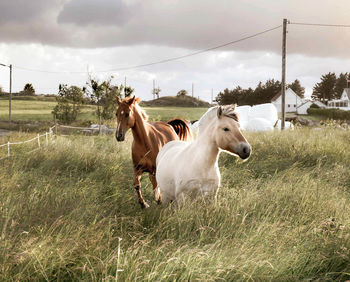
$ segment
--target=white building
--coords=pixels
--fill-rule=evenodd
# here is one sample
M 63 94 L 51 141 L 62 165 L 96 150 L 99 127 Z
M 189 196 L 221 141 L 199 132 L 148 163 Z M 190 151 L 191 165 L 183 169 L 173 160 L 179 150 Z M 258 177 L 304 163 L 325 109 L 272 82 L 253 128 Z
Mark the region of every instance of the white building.
M 289 88 L 286 90 L 285 97 L 285 112 L 296 112 L 298 107 L 299 106 L 304 103 L 304 100 L 297 95 L 291 88 Z M 278 110 L 278 112 L 282 112 L 281 99 L 282 101 L 281 90 L 277 95 L 272 98 L 271 103 L 275 105 Z
M 327 106 L 321 102 L 319 101 L 305 101 L 304 103 L 297 107 L 297 114 L 303 115 L 307 115 L 307 109 L 308 109 L 314 104 L 318 106 L 320 108 L 326 108 Z
M 328 107 L 331 108 L 336 108 L 344 110 L 350 110 L 350 88 L 344 88 L 343 92 L 340 99 L 336 99 L 328 101 Z

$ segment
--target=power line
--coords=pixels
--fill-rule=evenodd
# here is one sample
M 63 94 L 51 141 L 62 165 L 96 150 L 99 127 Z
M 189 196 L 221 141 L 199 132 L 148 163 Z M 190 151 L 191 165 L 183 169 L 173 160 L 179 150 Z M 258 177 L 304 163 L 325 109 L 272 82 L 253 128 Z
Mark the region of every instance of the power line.
M 278 26 L 274 27 L 254 34 L 249 36 L 244 37 L 237 40 L 232 41 L 219 45 L 191 53 L 184 55 L 170 58 L 148 63 L 137 65 L 127 67 L 123 67 L 115 68 L 107 70 L 95 71 L 96 73 L 111 72 L 117 71 L 128 70 L 144 67 L 160 64 L 169 62 L 182 59 L 200 54 L 218 49 L 224 47 L 237 43 L 247 40 L 272 31 L 281 28 L 282 24 Z M 13 66 L 15 67 L 23 70 L 36 72 L 47 73 L 56 73 L 77 74 L 86 73 L 86 70 L 85 72 L 79 71 L 54 71 L 44 70 L 32 69 L 19 66 Z
M 112 69 L 104 71 L 99 71 L 102 72 L 119 71 L 124 70 L 128 70 L 143 67 L 164 63 L 181 59 L 197 55 L 203 53 L 207 52 L 224 47 L 230 45 L 249 39 L 277 29 L 281 27 L 283 25 L 280 25 L 273 28 L 245 37 L 242 38 L 237 40 L 226 43 L 213 47 L 205 49 L 191 53 L 184 55 L 167 59 L 162 60 L 150 63 L 142 64 L 129 67 L 124 67 Z
M 350 26 L 350 25 L 338 24 L 327 24 L 311 23 L 294 22 L 288 22 L 288 24 L 296 25 L 311 26 L 315 26 L 332 27 L 342 27 L 349 28 Z
M 237 43 L 253 38 L 280 28 L 283 26 L 281 25 L 274 27 L 242 38 L 219 45 L 184 55 L 170 58 L 148 63 L 131 66 L 114 68 L 107 70 L 94 71 L 97 73 L 105 73 L 117 71 L 122 71 L 134 69 L 156 65 L 182 59 L 200 54 L 211 51 Z M 46 73 L 59 74 L 57 73 L 66 74 L 86 74 L 88 71 L 56 71 L 44 70 L 28 68 L 20 66 L 12 66 L 15 68 L 27 71 Z M 327 24 L 315 23 L 293 22 L 288 21 L 288 24 L 295 25 L 311 26 L 334 27 L 338 27 L 349 28 L 350 25 L 338 24 Z
M 87 71 L 58 71 L 42 70 L 29 68 L 18 66 L 14 66 L 14 68 L 23 70 L 28 71 L 44 73 L 50 73 L 55 74 L 59 73 L 66 74 L 85 74 L 89 72 Z

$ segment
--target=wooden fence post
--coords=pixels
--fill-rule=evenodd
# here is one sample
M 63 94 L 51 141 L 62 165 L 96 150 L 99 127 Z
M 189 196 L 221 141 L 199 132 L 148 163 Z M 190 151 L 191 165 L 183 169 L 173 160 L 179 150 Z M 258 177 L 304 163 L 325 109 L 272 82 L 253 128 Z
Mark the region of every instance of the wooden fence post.
M 38 141 L 38 147 L 40 148 L 41 147 L 40 144 L 40 135 L 38 133 L 37 137 Z
M 8 157 L 10 157 L 10 142 L 8 140 Z

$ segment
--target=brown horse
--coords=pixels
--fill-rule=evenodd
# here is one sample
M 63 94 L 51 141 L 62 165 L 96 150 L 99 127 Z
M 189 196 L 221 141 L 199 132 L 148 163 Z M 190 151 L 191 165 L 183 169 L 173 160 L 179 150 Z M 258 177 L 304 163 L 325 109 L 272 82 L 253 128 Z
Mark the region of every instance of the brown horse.
M 126 132 L 130 127 L 133 135 L 132 152 L 132 158 L 134 170 L 134 186 L 137 192 L 140 204 L 142 208 L 146 208 L 149 206 L 142 196 L 140 180 L 142 173 L 147 172 L 149 173 L 149 178 L 153 187 L 154 198 L 160 204 L 161 197 L 155 176 L 156 170 L 156 157 L 161 148 L 168 142 L 174 140 L 180 140 L 189 141 L 192 139 L 191 135 L 191 131 L 185 120 L 179 119 L 174 119 L 167 122 L 148 122 L 148 117 L 138 104 L 139 102 L 139 98 L 132 97 L 134 98 L 127 98 L 123 100 L 117 99 L 118 107 L 116 114 L 117 118 L 117 124 L 116 137 L 117 141 L 124 141 Z

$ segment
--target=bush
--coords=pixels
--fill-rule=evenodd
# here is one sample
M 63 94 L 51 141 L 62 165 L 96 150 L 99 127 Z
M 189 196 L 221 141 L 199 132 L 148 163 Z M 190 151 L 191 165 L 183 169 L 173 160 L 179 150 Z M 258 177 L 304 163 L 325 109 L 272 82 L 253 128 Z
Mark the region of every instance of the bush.
M 66 124 L 70 123 L 73 121 L 75 121 L 82 105 L 84 92 L 80 88 L 76 86 L 72 86 L 68 88 L 67 85 L 60 84 L 58 96 L 57 95 L 56 99 L 58 103 L 52 112 L 56 117 L 59 120 Z
M 116 85 L 112 85 L 112 81 L 113 77 L 108 80 L 104 81 L 101 83 L 97 80 L 93 79 L 90 77 L 87 83 L 88 87 L 85 91 L 89 99 L 97 106 L 96 115 L 100 118 L 107 120 L 114 118 L 117 109 L 117 105 L 116 101 L 117 97 L 121 98 L 121 93 L 124 87 L 121 84 L 119 87 Z M 131 96 L 134 90 L 134 89 L 129 86 L 125 87 L 125 97 Z
M 330 109 L 318 108 L 314 108 L 310 107 L 307 111 L 308 114 L 313 115 L 323 116 L 324 117 L 337 120 L 350 120 L 350 111 L 346 111 L 338 109 Z

